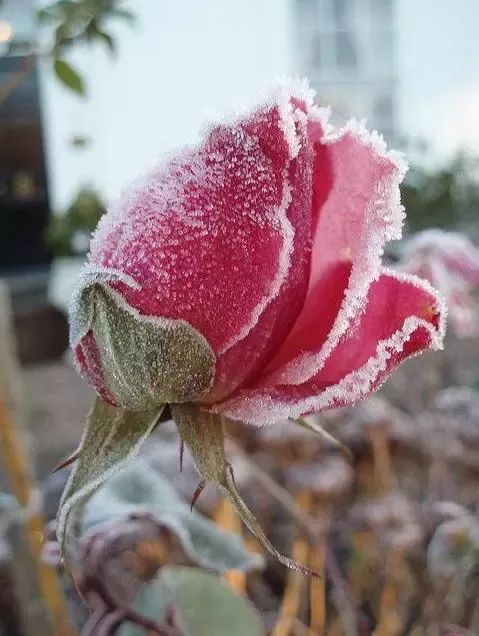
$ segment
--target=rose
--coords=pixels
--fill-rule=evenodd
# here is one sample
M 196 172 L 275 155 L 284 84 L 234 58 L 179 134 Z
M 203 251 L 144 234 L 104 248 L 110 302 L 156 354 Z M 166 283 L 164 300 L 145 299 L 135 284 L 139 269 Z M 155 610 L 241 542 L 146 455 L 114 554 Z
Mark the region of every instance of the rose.
M 466 236 L 455 232 L 448 232 L 438 229 L 430 229 L 418 233 L 411 238 L 405 246 L 399 266 L 399 270 L 421 276 L 431 282 L 446 298 L 453 329 L 457 336 L 462 337 L 479 335 L 479 317 L 475 302 L 470 293 L 479 287 L 479 251 Z
M 400 361 L 426 348 L 440 348 L 444 329 L 442 305 L 435 291 L 421 280 L 381 268 L 381 256 L 385 242 L 400 237 L 403 216 L 398 187 L 406 167 L 397 153 L 387 152 L 381 138 L 353 121 L 340 131 L 327 124 L 325 111 L 315 107 L 305 87 L 278 90 L 275 96 L 239 119 L 212 127 L 199 147 L 183 151 L 153 171 L 143 182 L 137 183 L 101 221 L 91 243 L 90 260 L 72 310 L 72 344 L 79 369 L 105 401 L 136 410 L 165 402 L 199 402 L 205 409 L 254 424 L 263 424 L 356 401 L 378 387 Z
M 202 478 L 194 499 L 206 481 L 216 482 L 226 490 L 244 521 L 268 550 L 289 566 L 298 566 L 274 550 L 236 490 L 232 470 L 224 451 L 222 417 L 260 425 L 354 402 L 380 386 L 399 362 L 425 349 L 442 347 L 445 309 L 436 291 L 424 280 L 382 268 L 381 258 L 385 241 L 400 238 L 403 215 L 398 187 L 406 168 L 398 153 L 388 152 L 382 139 L 353 121 L 340 130 L 328 125 L 325 111 L 314 106 L 311 93 L 305 84 L 280 89 L 249 113 L 211 128 L 199 146 L 179 152 L 126 192 L 118 204 L 102 218 L 92 240 L 88 264 L 81 277 L 71 308 L 71 343 L 80 372 L 100 394 L 84 438 L 79 460 L 64 494 L 58 526 L 60 535 L 66 536 L 71 513 L 104 476 L 131 454 L 152 430 L 163 405 L 168 402 L 183 441 L 189 445 Z

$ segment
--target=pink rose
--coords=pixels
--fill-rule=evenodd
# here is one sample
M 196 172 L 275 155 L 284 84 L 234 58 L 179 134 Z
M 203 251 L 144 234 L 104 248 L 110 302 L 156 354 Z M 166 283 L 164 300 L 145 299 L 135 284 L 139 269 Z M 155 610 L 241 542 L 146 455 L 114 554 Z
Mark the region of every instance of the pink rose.
M 446 299 L 452 327 L 458 337 L 479 336 L 479 316 L 475 301 L 472 295 L 473 290 L 479 288 L 479 251 L 466 236 L 459 233 L 445 231 L 438 229 L 429 229 L 414 235 L 406 245 L 399 266 L 399 270 L 424 277 L 440 290 Z
M 441 348 L 444 331 L 444 307 L 435 289 L 417 277 L 382 268 L 381 259 L 385 242 L 400 237 L 404 214 L 398 189 L 406 168 L 399 154 L 387 151 L 382 138 L 352 121 L 340 130 L 328 125 L 325 111 L 313 105 L 311 92 L 303 84 L 280 89 L 248 114 L 210 128 L 199 146 L 185 149 L 158 166 L 146 179 L 135 184 L 102 219 L 91 241 L 91 252 L 71 309 L 71 340 L 78 367 L 102 398 L 125 409 L 140 410 L 164 403 L 199 403 L 204 410 L 258 425 L 355 402 L 380 386 L 401 361 L 428 348 Z

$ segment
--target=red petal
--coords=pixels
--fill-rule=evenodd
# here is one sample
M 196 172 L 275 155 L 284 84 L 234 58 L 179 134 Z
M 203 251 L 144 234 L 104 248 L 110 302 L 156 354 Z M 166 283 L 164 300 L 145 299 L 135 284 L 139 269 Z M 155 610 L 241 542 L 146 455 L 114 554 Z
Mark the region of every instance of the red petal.
M 231 418 L 257 424 L 267 424 L 289 417 L 293 417 L 355 402 L 380 386 L 398 364 L 408 357 L 428 348 L 441 348 L 444 334 L 445 308 L 437 293 L 426 283 L 414 277 L 387 271 L 370 288 L 366 309 L 354 325 L 350 327 L 346 336 L 334 349 L 322 369 L 304 383 L 294 385 L 268 384 L 272 378 L 263 378 L 261 388 L 241 391 L 237 397 L 215 406 L 215 410 Z M 318 305 L 318 314 L 322 311 Z
M 212 129 L 202 146 L 186 153 L 153 173 L 149 179 L 124 197 L 117 210 L 109 213 L 101 223 L 91 245 L 91 263 L 119 271 L 133 278 L 141 286 L 138 291 L 118 282 L 112 283 L 130 305 L 146 315 L 183 319 L 204 335 L 217 355 L 216 396 L 228 393 L 265 363 L 291 328 L 304 302 L 310 266 L 312 148 L 306 135 L 306 115 L 291 106 L 288 95 L 283 95 L 274 105 L 262 108 L 241 122 Z
M 316 139 L 315 151 L 314 202 L 322 205 L 313 241 L 312 268 L 308 296 L 298 321 L 299 325 L 312 324 L 313 317 L 317 317 L 319 326 L 300 344 L 296 326 L 268 367 L 268 371 L 278 370 L 277 383 L 298 384 L 305 381 L 318 371 L 348 328 L 350 321 L 363 310 L 370 285 L 379 274 L 385 241 L 400 237 L 404 213 L 400 201 L 399 184 L 403 178 L 404 166 L 395 154 L 386 152 L 384 143 L 375 133 L 369 134 L 354 122 L 350 122 L 343 131 L 327 136 L 320 142 L 316 129 L 309 128 Z M 341 286 L 335 295 L 345 295 L 338 311 L 333 315 L 325 300 L 321 300 L 318 289 L 338 266 L 345 272 L 349 263 L 351 270 L 349 278 L 342 277 Z M 323 317 L 317 315 L 318 301 L 323 308 Z
M 89 381 L 95 390 L 105 401 L 114 406 L 116 405 L 115 401 L 106 384 L 103 377 L 100 355 L 92 332 L 91 331 L 86 334 L 75 348 L 75 358 L 80 374 Z

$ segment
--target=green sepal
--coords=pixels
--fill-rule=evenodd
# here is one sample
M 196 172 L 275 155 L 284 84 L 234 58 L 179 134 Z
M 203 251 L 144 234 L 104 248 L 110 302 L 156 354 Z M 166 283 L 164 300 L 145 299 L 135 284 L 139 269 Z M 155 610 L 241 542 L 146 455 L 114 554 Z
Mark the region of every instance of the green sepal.
M 88 419 L 77 459 L 61 498 L 57 521 L 57 535 L 63 556 L 70 561 L 75 558 L 79 539 L 81 534 L 81 516 L 84 505 L 92 494 L 112 475 L 118 471 L 134 458 L 149 435 L 158 423 L 163 407 L 143 412 L 131 412 L 112 406 L 97 398 Z
M 201 334 L 185 321 L 141 315 L 124 301 L 123 297 L 107 284 L 119 282 L 136 290 L 137 285 L 132 279 L 114 271 L 91 268 L 85 270 L 71 304 L 70 337 L 73 349 L 88 332 L 92 332 L 99 354 L 104 382 L 117 404 L 129 410 L 147 410 L 169 402 L 186 402 L 198 400 L 210 387 L 215 371 L 215 356 L 209 344 Z
M 255 516 L 250 510 L 239 493 L 234 482 L 233 470 L 226 457 L 225 450 L 223 423 L 220 416 L 190 404 L 171 405 L 172 415 L 182 439 L 190 449 L 195 463 L 202 480 L 206 482 L 212 482 L 220 486 L 233 504 L 242 520 L 263 547 L 267 551 L 285 566 L 309 576 L 319 576 L 315 571 L 282 554 L 274 547 L 266 536 Z

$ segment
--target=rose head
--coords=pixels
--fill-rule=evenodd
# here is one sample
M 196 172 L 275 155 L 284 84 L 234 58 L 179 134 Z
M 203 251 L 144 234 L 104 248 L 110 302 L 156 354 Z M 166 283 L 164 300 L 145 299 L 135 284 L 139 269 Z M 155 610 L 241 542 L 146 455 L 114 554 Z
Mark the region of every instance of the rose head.
M 137 411 L 164 403 L 198 402 L 202 409 L 254 424 L 264 424 L 354 402 L 376 389 L 402 360 L 425 349 L 441 347 L 444 329 L 444 306 L 429 284 L 415 277 L 382 268 L 381 258 L 385 241 L 399 238 L 404 216 L 398 188 L 406 169 L 399 155 L 387 151 L 381 138 L 353 120 L 340 130 L 328 125 L 325 111 L 314 106 L 307 86 L 283 88 L 248 114 L 210 128 L 199 146 L 184 150 L 155 169 L 144 181 L 136 183 L 101 221 L 91 243 L 90 256 L 71 307 L 71 342 L 79 369 L 106 402 Z
M 460 337 L 475 336 L 479 335 L 479 317 L 474 299 L 470 293 L 479 287 L 479 251 L 466 236 L 459 233 L 445 231 L 438 229 L 430 229 L 419 233 L 413 236 L 406 245 L 399 266 L 402 271 L 423 277 L 440 290 L 446 299 L 454 332 Z

